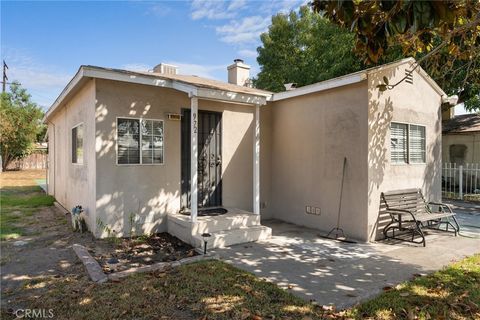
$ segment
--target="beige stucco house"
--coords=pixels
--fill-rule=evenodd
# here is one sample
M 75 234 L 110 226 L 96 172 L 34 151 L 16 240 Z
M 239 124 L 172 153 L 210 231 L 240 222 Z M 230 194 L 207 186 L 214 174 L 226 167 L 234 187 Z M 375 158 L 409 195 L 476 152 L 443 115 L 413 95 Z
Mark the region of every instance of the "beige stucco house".
M 277 219 L 325 231 L 335 226 L 337 220 L 343 159 L 347 158 L 340 225 L 349 236 L 366 242 L 376 238 L 384 223 L 381 211 L 380 192 L 419 186 L 431 201 L 441 199 L 441 105 L 447 95 L 419 66 L 414 70 L 411 78 L 390 90 L 382 91 L 377 87 L 387 77 L 391 85 L 402 79 L 415 62 L 412 58 L 394 63 L 280 93 L 273 93 L 247 87 L 249 67 L 240 60 L 228 67 L 228 83 L 179 74 L 174 67 L 162 63 L 151 72 L 137 72 L 88 66 L 82 66 L 46 114 L 45 120 L 48 125 L 49 149 L 48 192 L 67 209 L 82 204 L 88 228 L 97 236 L 107 236 L 105 225 L 119 235 L 127 235 L 132 228 L 137 233 L 167 231 L 194 245 L 201 245 L 201 233 L 210 232 L 212 237 L 209 245 L 218 246 L 270 237 L 271 229 L 260 224 L 264 219 Z M 225 207 L 229 212 L 221 216 L 202 216 L 202 208 Z
M 444 121 L 443 122 L 443 136 L 442 138 L 443 162 L 455 164 L 458 166 L 468 164 L 480 164 L 480 114 L 476 113 L 472 114 L 458 115 Z

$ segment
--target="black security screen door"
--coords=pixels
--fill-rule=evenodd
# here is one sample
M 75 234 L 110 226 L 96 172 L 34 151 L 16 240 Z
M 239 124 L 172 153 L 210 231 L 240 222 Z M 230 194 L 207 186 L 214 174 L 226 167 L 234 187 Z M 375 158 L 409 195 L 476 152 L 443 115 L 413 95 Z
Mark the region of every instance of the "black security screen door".
M 198 111 L 198 207 L 213 207 L 222 205 L 222 187 L 221 174 L 222 170 L 221 131 L 221 113 L 204 111 Z M 190 208 L 191 200 L 190 168 L 191 154 L 190 149 L 191 133 L 190 126 L 191 112 L 187 109 L 182 110 L 183 115 L 181 125 L 181 208 L 184 209 Z

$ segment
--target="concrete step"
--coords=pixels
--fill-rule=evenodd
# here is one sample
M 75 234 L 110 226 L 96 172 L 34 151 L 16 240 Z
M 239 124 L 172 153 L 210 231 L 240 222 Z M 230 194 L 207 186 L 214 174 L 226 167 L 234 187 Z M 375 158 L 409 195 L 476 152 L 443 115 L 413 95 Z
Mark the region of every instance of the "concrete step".
M 203 233 L 215 233 L 221 231 L 231 230 L 248 227 L 261 225 L 260 220 L 260 215 L 257 215 L 249 213 L 241 214 L 243 213 L 229 213 L 216 217 L 202 217 L 197 220 L 197 222 L 193 228 L 192 233 L 194 235 L 200 235 Z
M 272 232 L 271 228 L 265 226 L 259 225 L 253 225 L 255 226 L 241 227 L 236 229 L 228 230 L 224 230 L 215 232 L 211 232 L 211 236 L 206 244 L 208 249 L 225 247 L 233 245 L 257 241 L 261 240 L 265 240 L 271 237 Z M 199 248 L 203 248 L 203 238 L 199 235 L 194 235 L 192 239 L 194 247 Z

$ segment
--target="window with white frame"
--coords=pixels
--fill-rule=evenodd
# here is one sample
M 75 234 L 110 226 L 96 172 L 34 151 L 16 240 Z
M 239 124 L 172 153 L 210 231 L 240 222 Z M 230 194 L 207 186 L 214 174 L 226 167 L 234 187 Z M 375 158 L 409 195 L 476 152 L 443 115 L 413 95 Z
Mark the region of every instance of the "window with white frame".
M 164 164 L 164 129 L 162 120 L 137 119 L 123 118 L 117 118 L 117 164 Z
M 72 128 L 72 163 L 77 164 L 83 164 L 83 135 L 84 131 L 83 128 L 83 124 L 80 124 Z
M 408 163 L 407 138 L 408 126 L 405 124 L 395 123 L 391 123 L 391 159 L 392 163 Z
M 391 131 L 390 133 L 391 139 L 391 162 L 396 164 L 419 163 L 426 163 L 426 143 L 425 126 L 392 122 L 390 127 Z
M 409 125 L 409 163 L 426 163 L 426 150 L 425 145 L 426 147 L 425 127 L 418 125 Z

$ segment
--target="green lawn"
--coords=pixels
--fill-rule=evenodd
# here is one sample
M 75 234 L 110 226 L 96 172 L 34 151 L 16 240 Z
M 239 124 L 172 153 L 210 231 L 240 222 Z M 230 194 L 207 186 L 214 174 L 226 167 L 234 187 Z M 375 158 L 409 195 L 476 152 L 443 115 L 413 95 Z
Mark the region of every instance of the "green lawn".
M 53 197 L 45 194 L 39 186 L 16 186 L 14 187 L 5 187 L 0 190 L 0 240 L 4 240 L 18 237 L 24 235 L 23 220 L 24 217 L 32 215 L 37 208 L 53 205 L 54 199 Z
M 20 292 L 2 292 L 2 299 L 13 299 L 25 308 L 36 309 L 53 309 L 55 319 L 194 319 L 208 320 L 239 319 L 283 319 L 287 320 L 338 319 L 480 319 L 480 253 L 427 276 L 419 277 L 386 291 L 376 298 L 344 311 L 329 310 L 297 298 L 289 292 L 221 261 L 205 261 L 172 269 L 166 272 L 134 275 L 117 282 L 96 285 L 89 280 L 81 264 L 72 264 L 72 271 L 61 276 L 40 276 L 26 281 Z M 37 174 L 33 173 L 19 180 L 26 173 L 11 173 L 11 183 L 0 190 L 0 236 L 2 240 L 17 237 L 26 233 L 24 227 L 31 223 L 38 224 L 42 207 L 53 205 L 54 198 L 44 195 L 38 186 L 30 185 Z M 1 319 L 14 319 L 2 308 Z
M 63 319 L 239 319 L 417 319 L 480 319 L 480 254 L 454 264 L 447 268 L 428 276 L 420 277 L 392 289 L 376 298 L 348 310 L 338 312 L 327 310 L 297 298 L 289 292 L 221 261 L 206 261 L 180 267 L 163 273 L 141 274 L 135 275 L 118 282 L 99 285 L 94 285 L 85 277 L 69 277 L 61 279 L 48 278 L 35 280 L 26 286 L 25 290 L 42 287 L 48 290 L 39 298 L 32 298 L 26 303 L 32 308 L 52 308 L 56 316 Z
M 400 285 L 393 290 L 384 293 L 376 298 L 350 310 L 349 314 L 358 319 L 365 317 L 375 319 L 480 319 L 480 254 L 467 258 L 433 274 L 424 277 L 420 277 Z

